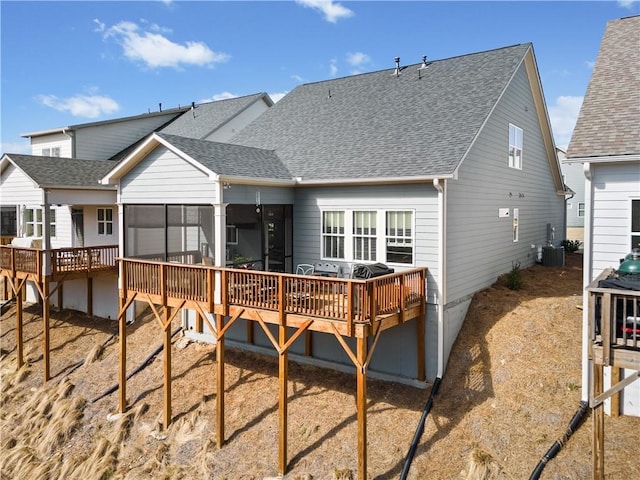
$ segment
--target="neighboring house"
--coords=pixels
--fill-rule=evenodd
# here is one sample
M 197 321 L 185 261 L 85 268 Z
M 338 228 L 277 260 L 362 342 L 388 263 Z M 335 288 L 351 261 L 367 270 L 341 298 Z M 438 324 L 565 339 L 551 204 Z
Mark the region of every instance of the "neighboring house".
M 99 180 L 124 156 L 151 132 L 159 130 L 175 131 L 184 136 L 224 140 L 237 132 L 274 104 L 266 93 L 252 95 L 157 112 L 24 134 L 31 139 L 32 155 L 5 154 L 0 164 L 0 203 L 2 215 L 2 236 L 27 237 L 36 246 L 46 249 L 118 245 L 118 210 L 115 187 L 101 186 Z M 103 302 L 92 311 L 95 315 L 112 318 L 118 315 L 117 286 L 114 279 L 109 285 L 94 290 L 94 297 Z M 85 311 L 84 295 L 74 295 L 73 287 L 66 287 L 65 307 Z M 37 293 L 32 286 L 26 297 L 31 301 L 37 300 Z M 48 229 L 45 211 L 50 219 Z
M 583 169 L 585 178 L 584 270 L 584 285 L 588 285 L 607 268 L 617 268 L 620 262 L 633 248 L 640 248 L 640 50 L 638 46 L 640 27 L 640 15 L 610 21 L 606 28 L 592 75 L 567 153 L 567 162 L 577 163 Z M 620 408 L 621 413 L 640 415 L 640 382 L 634 382 L 623 391 Z M 588 398 L 591 383 L 590 374 L 591 367 L 587 349 L 588 335 L 585 331 L 583 353 L 583 398 Z M 588 326 L 589 307 L 588 295 L 585 295 L 584 322 Z M 627 369 L 622 372 L 625 378 L 634 371 Z
M 114 187 L 100 185 L 97 180 L 115 165 L 112 161 L 87 160 L 14 154 L 4 154 L 0 161 L 0 188 L 3 205 L 10 205 L 16 217 L 16 234 L 29 242 L 21 245 L 47 249 L 118 245 L 118 234 L 116 192 Z M 108 318 L 116 318 L 118 313 L 117 302 L 117 274 L 97 279 L 93 291 L 92 314 Z M 87 283 L 80 280 L 66 281 L 64 301 L 62 307 L 87 312 Z M 27 300 L 35 302 L 38 298 L 37 292 L 31 284 L 27 294 Z M 57 296 L 53 296 L 52 301 L 57 301 Z
M 120 213 L 121 252 L 127 257 L 195 261 L 212 256 L 214 265 L 252 264 L 259 269 L 290 272 L 300 263 L 328 262 L 339 265 L 342 275 L 348 275 L 354 264 L 383 263 L 396 270 L 428 266 L 426 364 L 429 379 L 443 375 L 449 353 L 475 292 L 492 284 L 496 278 L 518 266 L 533 265 L 538 247 L 564 240 L 565 191 L 531 43 L 457 57 L 396 68 L 299 86 L 224 144 L 190 137 L 178 131 L 152 133 L 103 178 L 103 184 L 117 184 Z M 380 347 L 370 366 L 371 373 L 398 380 L 416 378 L 417 353 L 411 349 Z M 331 334 L 313 336 L 313 361 L 338 367 L 351 364 Z M 414 325 L 401 325 L 381 337 L 378 345 L 413 345 L 416 333 Z M 241 344 L 246 338 L 246 325 L 236 322 L 227 335 Z M 257 334 L 252 349 L 271 346 L 265 335 Z
M 565 185 L 573 192 L 567 200 L 566 209 L 566 239 L 571 240 L 584 241 L 585 194 L 585 181 L 583 168 L 581 164 L 566 161 L 566 150 L 557 146 L 557 151 L 564 179 Z

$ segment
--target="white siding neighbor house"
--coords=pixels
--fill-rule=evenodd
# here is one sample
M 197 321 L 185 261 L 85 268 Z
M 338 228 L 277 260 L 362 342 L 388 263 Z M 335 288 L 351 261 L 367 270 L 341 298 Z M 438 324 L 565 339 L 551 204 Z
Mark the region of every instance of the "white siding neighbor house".
M 120 250 L 128 258 L 210 262 L 216 266 L 251 265 L 254 269 L 295 273 L 297 264 L 330 264 L 338 276 L 350 277 L 355 265 L 383 264 L 397 272 L 418 267 L 427 267 L 426 352 L 423 359 L 415 348 L 416 327 L 405 323 L 379 337 L 379 354 L 372 358 L 369 370 L 375 376 L 410 382 L 423 364 L 430 380 L 443 375 L 450 351 L 474 294 L 517 265 L 533 265 L 540 247 L 558 246 L 564 238 L 565 192 L 532 45 L 523 44 L 446 59 L 405 65 L 380 71 L 301 85 L 228 139 L 216 139 L 204 134 L 189 136 L 175 124 L 148 136 L 133 149 L 101 181 L 118 187 Z M 309 346 L 296 339 L 290 351 L 305 361 L 341 368 L 353 365 L 332 334 L 317 334 Z M 239 320 L 224 334 L 237 345 L 271 353 L 270 338 L 258 329 L 247 343 L 247 324 Z
M 583 169 L 585 180 L 584 267 L 584 285 L 588 286 L 607 269 L 617 269 L 621 261 L 635 248 L 640 248 L 640 51 L 637 40 L 640 29 L 640 15 L 611 21 L 607 24 L 593 72 L 567 153 L 567 162 L 574 162 Z M 626 414 L 640 416 L 640 382 L 636 381 L 624 389 L 615 408 Z M 585 332 L 583 342 L 583 398 L 588 398 L 593 379 L 590 374 L 592 367 L 588 348 L 590 332 Z M 584 321 L 585 331 L 589 323 L 589 295 L 585 295 Z M 620 377 L 624 379 L 636 373 L 636 369 L 623 368 Z M 611 379 L 605 379 L 606 387 L 611 386 Z M 607 368 L 604 375 L 610 375 L 612 369 Z M 612 408 L 609 401 L 606 409 Z

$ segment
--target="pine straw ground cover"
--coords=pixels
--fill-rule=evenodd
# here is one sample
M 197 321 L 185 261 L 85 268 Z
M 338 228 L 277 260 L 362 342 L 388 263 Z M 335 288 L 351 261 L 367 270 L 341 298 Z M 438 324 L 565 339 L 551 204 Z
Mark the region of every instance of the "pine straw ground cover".
M 15 372 L 15 310 L 9 310 L 0 318 L 0 478 L 5 479 L 228 479 L 263 479 L 277 476 L 278 402 L 277 361 L 273 358 L 228 349 L 226 376 L 226 445 L 219 451 L 215 445 L 215 347 L 189 342 L 174 336 L 173 369 L 173 424 L 166 432 L 161 429 L 163 383 L 161 352 L 146 368 L 127 382 L 130 409 L 125 416 L 116 416 L 117 392 L 102 396 L 117 380 L 118 354 L 116 323 L 67 311 L 53 312 L 51 338 L 52 381 L 42 385 L 42 334 L 40 308 L 33 305 L 24 314 L 26 367 Z M 409 479 L 527 478 L 554 440 L 562 436 L 580 401 L 581 256 L 568 254 L 565 268 L 535 266 L 524 270 L 522 290 L 508 290 L 505 277 L 475 296 L 418 446 Z M 357 463 L 355 376 L 291 363 L 289 386 L 289 468 L 286 480 L 355 478 Z M 397 479 L 430 391 L 370 380 L 368 384 L 368 477 L 380 479 Z M 628 417 L 606 418 L 606 467 L 608 479 L 632 479 L 640 469 L 639 442 L 640 419 Z M 591 476 L 591 422 L 589 418 L 542 474 L 542 479 L 585 479 Z M 131 325 L 128 346 L 128 370 L 137 367 L 161 342 L 160 328 L 154 318 L 148 315 Z

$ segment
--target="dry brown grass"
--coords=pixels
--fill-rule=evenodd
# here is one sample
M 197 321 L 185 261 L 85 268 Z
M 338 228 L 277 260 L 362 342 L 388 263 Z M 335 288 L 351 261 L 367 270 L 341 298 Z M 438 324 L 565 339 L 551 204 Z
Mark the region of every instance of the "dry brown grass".
M 130 409 L 125 415 L 113 415 L 117 407 L 117 392 L 91 402 L 117 381 L 118 361 L 117 342 L 111 340 L 116 330 L 115 323 L 68 312 L 53 312 L 51 339 L 52 381 L 42 386 L 42 338 L 40 310 L 35 306 L 26 309 L 24 332 L 27 365 L 15 373 L 15 312 L 9 310 L 0 320 L 0 367 L 2 386 L 0 393 L 0 479 L 212 479 L 221 480 L 277 478 L 278 440 L 278 366 L 275 358 L 228 349 L 226 375 L 226 443 L 221 450 L 215 446 L 215 351 L 213 346 L 190 343 L 184 348 L 173 348 L 173 425 L 165 432 L 160 428 L 163 389 L 162 355 L 127 383 Z M 581 270 L 578 256 L 568 255 L 566 268 L 535 267 L 523 270 L 524 286 L 517 293 L 506 288 L 504 279 L 476 295 L 459 337 L 410 470 L 409 479 L 526 479 L 554 440 L 562 436 L 580 401 Z M 291 363 L 289 369 L 289 467 L 286 479 L 295 480 L 355 478 L 357 470 L 355 383 L 354 376 Z M 368 467 L 370 479 L 397 479 L 430 391 L 390 383 L 370 381 L 368 387 Z M 640 418 L 606 418 L 606 463 L 608 478 L 631 480 L 640 469 L 637 447 Z M 588 420 L 544 471 L 542 479 L 585 479 L 591 476 L 591 424 Z M 156 321 L 150 315 L 132 324 L 128 341 L 128 370 L 132 370 L 163 340 Z

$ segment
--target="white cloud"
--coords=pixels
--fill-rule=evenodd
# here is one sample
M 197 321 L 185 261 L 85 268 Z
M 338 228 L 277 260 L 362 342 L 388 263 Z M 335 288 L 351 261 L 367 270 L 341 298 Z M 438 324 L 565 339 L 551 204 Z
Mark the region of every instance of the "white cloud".
M 96 118 L 104 114 L 109 114 L 117 112 L 120 107 L 116 101 L 108 97 L 100 95 L 77 95 L 66 98 L 59 98 L 54 95 L 40 95 L 35 98 L 44 105 L 59 111 L 67 112 L 76 117 L 92 118 Z
M 290 76 L 292 77 L 291 78 L 297 82 L 299 83 L 303 83 L 304 81 L 303 77 L 299 75 L 295 74 Z
M 325 20 L 332 23 L 336 23 L 338 19 L 348 18 L 354 15 L 353 11 L 350 10 L 339 3 L 335 2 L 332 0 L 296 0 L 296 3 L 319 11 L 324 14 Z
M 205 43 L 201 42 L 188 41 L 183 44 L 174 43 L 162 34 L 171 31 L 155 24 L 145 25 L 146 31 L 134 22 L 122 21 L 110 27 L 95 19 L 97 26 L 96 30 L 102 33 L 105 39 L 112 38 L 122 46 L 124 54 L 127 58 L 135 62 L 139 62 L 150 68 L 168 67 L 178 69 L 184 65 L 211 66 L 217 63 L 226 61 L 231 57 L 225 53 L 212 51 Z
M 618 0 L 618 5 L 624 8 L 632 9 L 637 0 Z
M 556 99 L 556 104 L 549 107 L 549 115 L 556 145 L 566 149 L 568 145 L 578 117 L 583 100 L 583 96 L 561 96 Z
M 334 57 L 330 62 L 330 75 L 331 77 L 335 77 L 337 75 L 338 71 L 337 61 Z
M 362 66 L 371 62 L 371 58 L 367 54 L 360 52 L 356 52 L 354 53 L 347 53 L 346 58 L 347 62 L 352 66 L 357 67 Z
M 592 69 L 595 67 L 595 61 L 585 61 L 587 68 Z
M 10 142 L 1 144 L 1 153 L 27 154 L 31 154 L 32 151 L 31 146 L 28 140 L 23 141 L 25 142 Z

